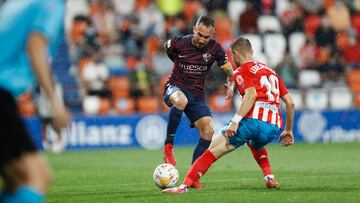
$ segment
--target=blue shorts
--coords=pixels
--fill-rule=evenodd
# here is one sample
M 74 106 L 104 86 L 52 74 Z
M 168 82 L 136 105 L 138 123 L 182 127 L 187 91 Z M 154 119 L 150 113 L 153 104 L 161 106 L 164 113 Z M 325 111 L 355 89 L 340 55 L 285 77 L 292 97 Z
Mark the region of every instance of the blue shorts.
M 274 138 L 278 136 L 280 133 L 280 128 L 276 125 L 255 119 L 249 118 L 243 118 L 239 124 L 238 131 L 237 129 L 237 134 L 229 138 L 229 142 L 236 148 L 240 147 L 248 141 L 250 141 L 251 146 L 258 150 L 262 149 L 262 147 L 274 140 Z M 222 130 L 222 134 L 224 135 L 225 129 L 229 126 L 231 121 L 226 124 Z
M 198 120 L 203 117 L 209 116 L 212 117 L 211 111 L 210 110 L 204 98 L 198 97 L 187 91 L 182 90 L 176 86 L 171 84 L 165 85 L 165 89 L 163 97 L 164 102 L 170 107 L 172 106 L 172 105 L 169 100 L 170 95 L 178 91 L 182 91 L 188 99 L 188 103 L 184 110 L 185 115 L 187 116 L 190 121 L 190 127 L 195 127 L 194 123 Z

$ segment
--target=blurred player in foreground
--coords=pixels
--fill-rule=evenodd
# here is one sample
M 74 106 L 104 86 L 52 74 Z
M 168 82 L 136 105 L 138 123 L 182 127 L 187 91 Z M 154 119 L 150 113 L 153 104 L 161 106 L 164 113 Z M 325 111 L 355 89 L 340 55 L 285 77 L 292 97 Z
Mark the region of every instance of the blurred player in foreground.
M 233 118 L 212 141 L 208 150 L 206 150 L 202 156 L 198 158 L 190 168 L 182 185 L 176 187 L 163 190 L 163 192 L 170 193 L 185 193 L 191 185 L 207 172 L 210 167 L 217 159 L 243 145 L 247 142 L 257 150 L 261 150 L 264 146 L 280 134 L 282 123 L 279 110 L 280 106 L 279 97 L 286 103 L 286 124 L 284 130 L 279 137 L 278 142 L 282 141 L 282 146 L 288 146 L 294 143 L 293 133 L 294 103 L 292 98 L 278 75 L 270 68 L 263 64 L 252 59 L 253 51 L 249 40 L 240 37 L 233 42 L 230 48 L 231 54 L 237 66 L 241 66 L 234 72 L 234 81 L 239 92 L 243 97 L 243 102 Z M 275 179 L 272 175 L 269 179 Z
M 193 154 L 192 164 L 208 148 L 214 132 L 213 123 L 210 110 L 204 98 L 204 88 L 206 76 L 214 62 L 216 61 L 218 66 L 222 67 L 224 73 L 227 77 L 227 81 L 226 85 L 227 91 L 227 100 L 233 96 L 233 85 L 232 77 L 233 73 L 231 65 L 228 61 L 225 52 L 219 43 L 212 39 L 215 31 L 214 20 L 207 16 L 202 16 L 197 21 L 193 29 L 194 34 L 182 37 L 175 37 L 167 41 L 164 46 L 170 59 L 174 62 L 174 67 L 170 77 L 165 86 L 164 97 L 164 102 L 171 108 L 169 114 L 169 120 L 167 128 L 167 135 L 164 148 L 164 161 L 175 166 L 176 162 L 173 152 L 174 137 L 183 113 L 184 112 L 189 119 L 192 127 L 196 127 L 200 135 L 198 143 Z M 191 186 L 197 188 L 202 188 L 202 185 L 196 181 Z
M 50 172 L 45 159 L 42 155 L 36 148 L 28 133 L 24 124 L 19 116 L 15 101 L 15 97 L 36 86 L 36 80 L 44 90 L 49 100 L 54 117 L 53 124 L 54 129 L 58 131 L 62 128 L 68 127 L 69 119 L 69 115 L 67 109 L 56 99 L 50 73 L 49 56 L 54 56 L 55 52 L 63 31 L 63 21 L 65 10 L 64 0 L 11 0 L 4 3 L 0 9 L 0 42 L 1 46 L 0 53 L 0 124 L 1 128 L 0 137 L 0 173 L 4 181 L 4 187 L 0 195 L 0 202 L 8 203 L 19 202 L 35 203 L 44 201 L 44 195 L 48 188 L 51 177 Z

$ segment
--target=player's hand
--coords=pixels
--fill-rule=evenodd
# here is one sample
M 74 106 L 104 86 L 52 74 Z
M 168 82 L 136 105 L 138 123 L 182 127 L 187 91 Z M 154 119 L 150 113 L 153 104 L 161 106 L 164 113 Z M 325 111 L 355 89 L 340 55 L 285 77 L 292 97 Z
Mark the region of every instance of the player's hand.
M 226 129 L 224 133 L 224 136 L 227 138 L 231 137 L 235 135 L 236 135 L 238 127 L 238 123 L 232 122 L 231 123 Z
M 225 99 L 227 100 L 232 98 L 234 93 L 233 88 L 233 86 L 229 83 L 231 82 L 227 82 L 226 84 L 225 82 L 225 86 L 227 94 Z
M 52 111 L 53 115 L 52 126 L 54 130 L 58 133 L 60 133 L 61 129 L 67 128 L 69 126 L 70 122 L 70 114 L 64 105 L 58 102 L 56 102 L 56 103 L 52 105 Z
M 294 143 L 294 139 L 293 132 L 291 131 L 285 131 L 285 129 L 279 137 L 278 142 L 278 144 L 281 140 L 282 142 L 282 146 L 286 147 L 293 144 Z

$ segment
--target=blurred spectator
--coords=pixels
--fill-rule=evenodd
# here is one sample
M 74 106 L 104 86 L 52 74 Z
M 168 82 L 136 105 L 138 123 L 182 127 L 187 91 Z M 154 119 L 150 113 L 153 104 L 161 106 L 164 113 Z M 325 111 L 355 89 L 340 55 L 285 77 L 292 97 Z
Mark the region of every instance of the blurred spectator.
M 275 11 L 276 1 L 277 0 L 252 0 L 253 4 L 254 4 L 255 8 L 259 14 L 272 15 L 273 15 Z
M 313 13 L 320 13 L 318 12 L 322 9 L 324 1 L 322 0 L 299 0 L 300 3 L 306 12 Z
M 222 46 L 224 49 L 228 49 L 230 45 L 234 38 L 232 30 L 232 23 L 230 18 L 227 14 L 227 13 L 220 11 L 216 11 L 218 12 L 214 12 L 215 28 L 216 26 L 215 32 L 215 36 L 217 40 Z
M 89 17 L 81 15 L 79 15 L 74 18 L 70 33 L 70 39 L 73 44 L 72 49 L 72 54 L 73 62 L 78 63 L 80 63 L 81 58 L 87 58 L 92 57 L 96 59 L 96 58 L 100 58 L 100 52 L 99 54 L 101 44 L 96 31 Z
M 183 16 L 179 15 L 175 16 L 166 18 L 165 27 L 165 39 L 169 39 L 176 36 L 182 36 L 188 34 L 188 29 L 184 19 Z
M 350 11 L 349 10 L 342 1 L 338 0 L 336 0 L 335 4 L 334 4 L 328 8 L 328 9 L 326 12 L 330 21 L 331 27 L 336 31 L 345 31 L 349 29 L 351 25 Z
M 208 12 L 210 13 L 215 10 L 220 11 L 226 12 L 227 11 L 227 7 L 229 0 L 203 0 L 205 5 L 206 5 Z
M 234 35 L 246 33 L 258 34 L 258 19 L 264 15 L 270 18 L 274 17 L 275 11 L 281 25 L 277 31 L 287 39 L 294 33 L 299 37 L 291 43 L 286 40 L 286 50 L 283 59 L 276 68 L 288 87 L 298 88 L 297 82 L 301 71 L 305 69 L 311 69 L 319 71 L 324 81 L 341 79 L 344 72 L 344 66 L 358 67 L 360 63 L 359 45 L 360 33 L 360 0 L 253 0 L 171 0 L 87 0 L 84 5 L 90 8 L 75 9 L 71 16 L 76 15 L 71 25 L 69 36 L 71 54 L 73 63 L 79 67 L 79 79 L 81 84 L 83 95 L 90 94 L 105 96 L 109 93 L 107 88 L 111 89 L 107 82 L 115 78 L 119 78 L 119 87 L 124 78 L 128 81 L 128 91 L 130 95 L 112 98 L 112 102 L 118 104 L 126 100 L 132 104 L 126 112 L 133 112 L 134 104 L 139 101 L 128 96 L 141 97 L 160 96 L 159 81 L 171 72 L 173 64 L 165 54 L 162 46 L 165 40 L 175 36 L 187 35 L 192 33 L 192 25 L 198 16 L 209 13 L 213 16 L 217 28 L 215 36 L 225 49 L 233 39 Z M 216 72 L 219 69 L 213 68 L 209 74 L 206 93 L 211 94 L 221 91 L 222 80 Z M 258 47 L 260 58 L 269 59 L 271 52 L 261 53 L 265 49 L 264 36 L 258 35 Z M 236 16 L 231 18 L 224 11 L 230 6 L 229 2 L 235 3 L 240 10 Z M 290 55 L 288 50 L 298 49 L 295 47 L 301 47 L 297 55 Z M 124 111 L 116 109 L 118 113 Z
M 139 22 L 139 29 L 143 36 L 148 37 L 153 35 L 158 36 L 163 36 L 164 30 L 164 17 L 160 11 L 157 8 L 154 3 L 150 3 L 145 7 L 143 7 L 137 11 L 137 15 Z
M 343 54 L 345 63 L 346 64 L 357 65 L 355 66 L 360 67 L 360 41 L 357 41 L 355 37 L 353 37 L 349 39 L 349 44 L 342 49 Z
M 205 15 L 207 12 L 203 5 L 202 1 L 198 0 L 185 0 L 184 7 L 182 13 L 183 16 L 187 25 L 189 25 L 189 30 L 192 31 L 192 26 L 196 20 L 198 16 Z
M 258 22 L 258 16 L 259 16 L 252 2 L 248 0 L 246 2 L 246 7 L 245 12 L 242 13 L 239 17 L 239 28 L 241 33 L 249 33 L 256 34 L 258 31 L 258 25 L 257 20 Z
M 156 0 L 156 4 L 159 9 L 164 15 L 169 17 L 171 16 L 175 16 L 179 14 L 180 14 L 183 9 L 184 4 L 183 0 L 171 0 L 173 1 L 165 0 Z
M 116 0 L 112 0 L 112 3 L 114 7 L 114 9 L 117 13 L 118 14 L 122 16 L 129 15 L 133 12 L 135 5 L 135 0 L 120 0 L 122 1 Z
M 327 82 L 338 81 L 342 78 L 343 78 L 345 69 L 344 66 L 344 60 L 342 54 L 339 52 L 332 52 L 330 58 L 329 56 L 329 60 L 327 61 L 319 67 L 319 71 L 320 71 L 323 82 Z
M 300 56 L 299 64 L 300 62 L 299 67 L 301 69 L 316 69 L 316 68 L 318 65 L 318 59 L 317 59 L 319 52 L 319 50 L 315 43 L 311 38 L 307 38 L 305 43 L 303 47 L 300 49 L 299 58 Z
M 150 60 L 145 58 L 141 61 L 137 61 L 135 65 L 135 66 L 130 67 L 132 68 L 129 72 L 129 77 L 131 84 L 131 96 L 133 97 L 150 96 L 158 95 L 160 93 L 155 91 L 160 80 L 159 77 L 155 71 Z
M 275 70 L 279 75 L 282 79 L 287 88 L 298 88 L 299 69 L 298 68 L 295 64 L 295 63 L 290 54 L 291 53 L 286 52 L 284 58 L 283 62 L 280 63 L 275 69 Z
M 294 2 L 290 2 L 289 7 L 288 9 L 287 9 L 281 14 L 280 19 L 283 27 L 283 31 L 286 38 L 288 38 L 291 33 L 296 32 L 303 32 L 304 30 L 303 20 L 304 22 L 303 14 L 304 16 L 303 11 L 299 4 L 295 0 Z
M 318 27 L 320 27 L 321 23 L 321 16 L 314 14 L 309 14 L 311 15 L 307 15 L 304 20 L 304 28 L 305 33 L 307 36 L 312 38 L 315 37 L 315 33 Z
M 315 36 L 316 44 L 319 46 L 323 46 L 330 45 L 333 47 L 335 47 L 336 37 L 336 33 L 335 31 L 330 25 L 329 19 L 327 17 L 323 17 L 321 26 L 316 30 Z
M 360 12 L 360 0 L 349 0 L 348 3 L 351 10 L 351 11 L 355 13 L 356 12 Z
M 154 68 L 157 73 L 161 75 L 166 75 L 171 73 L 173 67 L 173 63 L 169 58 L 164 50 L 165 49 L 160 49 L 160 51 L 154 55 L 154 56 L 152 59 Z
M 103 0 L 101 1 L 92 1 L 90 4 L 90 14 L 94 23 L 95 28 L 100 38 L 103 45 L 106 45 L 112 42 L 116 33 L 115 32 L 115 27 L 113 26 L 115 23 L 115 12 L 110 0 Z

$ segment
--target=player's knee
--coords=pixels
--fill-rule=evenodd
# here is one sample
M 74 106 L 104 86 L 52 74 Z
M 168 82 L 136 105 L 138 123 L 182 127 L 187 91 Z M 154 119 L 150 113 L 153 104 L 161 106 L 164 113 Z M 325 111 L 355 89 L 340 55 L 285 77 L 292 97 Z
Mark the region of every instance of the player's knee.
M 178 109 L 180 110 L 184 110 L 186 106 L 188 103 L 188 99 L 184 96 L 178 96 L 176 97 L 175 97 L 173 101 L 173 105 Z
M 200 137 L 205 140 L 209 140 L 209 141 L 211 140 L 214 133 L 214 129 L 212 127 L 209 127 L 201 129 L 200 133 Z

